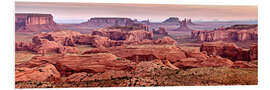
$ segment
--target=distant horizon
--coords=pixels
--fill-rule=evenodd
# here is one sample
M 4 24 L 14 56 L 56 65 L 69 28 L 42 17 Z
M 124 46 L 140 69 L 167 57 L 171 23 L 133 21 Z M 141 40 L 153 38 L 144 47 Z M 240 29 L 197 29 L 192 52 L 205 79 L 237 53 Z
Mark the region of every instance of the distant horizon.
M 186 18 L 190 18 L 194 21 L 257 21 L 258 17 L 257 12 L 257 6 L 231 6 L 209 5 L 177 5 L 171 4 L 173 5 L 163 4 L 127 4 L 105 3 L 68 3 L 36 2 L 15 2 L 15 13 L 34 13 L 49 14 L 53 15 L 55 21 L 72 20 L 87 20 L 94 17 L 122 17 L 131 18 L 132 20 L 136 19 L 139 21 L 145 20 L 149 20 L 152 22 L 161 22 L 171 17 L 178 17 L 180 20 Z
M 256 22 L 259 20 L 191 20 L 194 22 Z M 88 19 L 55 19 L 53 20 L 57 23 L 80 23 L 88 21 L 90 18 Z M 166 20 L 165 18 L 163 21 L 154 21 L 156 22 L 151 21 L 149 22 L 156 23 L 160 23 Z M 180 18 L 178 19 L 182 20 L 185 18 Z M 144 21 L 142 20 L 137 20 L 140 21 Z M 168 16 L 167 20 L 169 18 Z M 126 18 L 128 18 L 127 16 Z M 134 20 L 133 18 L 132 20 Z

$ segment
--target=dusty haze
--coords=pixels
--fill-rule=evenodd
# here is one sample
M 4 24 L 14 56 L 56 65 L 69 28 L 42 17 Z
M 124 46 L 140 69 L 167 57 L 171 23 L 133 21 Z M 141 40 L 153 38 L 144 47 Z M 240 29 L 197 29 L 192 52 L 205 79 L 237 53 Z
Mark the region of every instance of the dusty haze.
M 53 15 L 55 19 L 88 19 L 92 17 L 128 17 L 133 19 L 144 20 L 148 19 L 151 21 L 157 22 L 162 21 L 171 16 L 182 18 L 184 17 L 191 18 L 194 20 L 215 20 L 213 21 L 220 20 L 257 20 L 257 6 L 230 6 L 196 5 L 178 5 L 156 4 L 120 4 L 98 3 L 60 3 L 28 2 L 15 2 L 15 13 L 48 13 Z

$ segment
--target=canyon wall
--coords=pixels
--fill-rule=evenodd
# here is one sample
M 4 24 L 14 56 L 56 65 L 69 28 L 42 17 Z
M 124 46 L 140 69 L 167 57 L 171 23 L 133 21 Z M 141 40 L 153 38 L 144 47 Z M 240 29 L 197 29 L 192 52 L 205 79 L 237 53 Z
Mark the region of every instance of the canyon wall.
M 195 39 L 199 41 L 208 41 L 208 42 L 212 41 L 216 41 L 220 40 L 225 41 L 257 41 L 258 39 L 258 29 L 257 25 L 236 25 L 229 27 L 225 28 L 221 28 L 214 30 L 211 31 L 211 30 L 200 31 L 196 30 L 191 33 L 192 36 L 190 37 L 193 39 Z
M 54 31 L 58 29 L 56 24 L 53 20 L 53 16 L 50 14 L 34 14 L 22 13 L 19 13 L 15 14 L 15 28 L 16 32 L 30 32 L 47 31 Z
M 257 43 L 252 44 L 250 47 L 250 49 L 244 49 L 239 47 L 235 44 L 233 43 L 217 42 L 206 42 L 201 45 L 200 50 L 201 52 L 205 52 L 209 55 L 218 56 L 220 56 L 224 58 L 227 58 L 234 61 L 247 61 L 258 60 L 258 48 Z

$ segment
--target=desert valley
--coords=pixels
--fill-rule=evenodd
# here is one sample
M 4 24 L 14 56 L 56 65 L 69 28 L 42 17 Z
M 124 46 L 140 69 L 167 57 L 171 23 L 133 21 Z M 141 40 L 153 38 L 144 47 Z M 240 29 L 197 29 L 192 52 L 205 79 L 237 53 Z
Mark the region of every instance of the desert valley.
M 15 46 L 16 51 L 15 62 L 15 88 L 52 88 L 75 87 L 115 87 L 175 86 L 236 85 L 257 85 L 258 81 L 258 73 L 257 69 L 258 55 L 258 27 L 257 23 L 236 22 L 196 22 L 191 19 L 193 18 L 177 17 L 168 16 L 167 19 L 161 22 L 152 22 L 148 20 L 144 20 L 140 21 L 126 17 L 91 17 L 88 21 L 72 24 L 55 23 L 53 14 L 43 13 L 15 13 L 15 35 L 16 39 Z

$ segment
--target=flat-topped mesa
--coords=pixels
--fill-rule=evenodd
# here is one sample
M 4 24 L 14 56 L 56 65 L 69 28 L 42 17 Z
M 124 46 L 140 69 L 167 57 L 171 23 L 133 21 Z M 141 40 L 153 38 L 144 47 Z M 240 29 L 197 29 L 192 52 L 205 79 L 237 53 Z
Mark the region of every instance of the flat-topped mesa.
M 138 23 L 137 23 L 129 18 L 124 18 L 116 17 L 110 18 L 112 17 L 95 17 L 97 18 L 92 18 L 90 19 L 86 22 L 81 23 L 81 25 L 87 25 L 96 27 L 100 28 L 113 27 L 134 27 L 146 30 L 147 32 L 149 28 L 147 25 L 148 24 Z
M 173 24 L 177 25 L 181 23 L 181 22 L 178 17 L 170 17 L 161 23 L 166 24 Z
M 16 32 L 32 32 L 49 31 L 54 31 L 58 29 L 57 25 L 56 24 L 53 20 L 53 16 L 50 14 L 43 14 L 27 13 L 16 13 L 15 16 L 15 28 Z
M 99 26 L 103 27 L 114 26 L 128 26 L 133 24 L 134 23 L 133 20 L 132 20 L 129 18 L 111 17 L 113 18 L 107 17 L 97 17 L 89 19 L 87 22 L 81 23 L 83 24 L 87 24 Z
M 189 28 L 188 25 L 189 24 L 191 24 L 187 22 L 189 21 L 185 18 L 186 19 L 182 20 L 180 26 L 173 31 L 182 31 L 187 32 L 185 31 L 189 32 L 193 30 Z
M 258 31 L 257 25 L 233 25 L 233 26 L 225 28 L 221 28 L 214 30 L 210 30 L 198 31 L 196 30 L 191 33 L 192 36 L 190 37 L 193 39 L 195 39 L 199 41 L 208 41 L 208 42 L 212 41 L 216 41 L 220 40 L 225 41 L 257 41 L 258 39 L 258 35 L 257 31 Z

